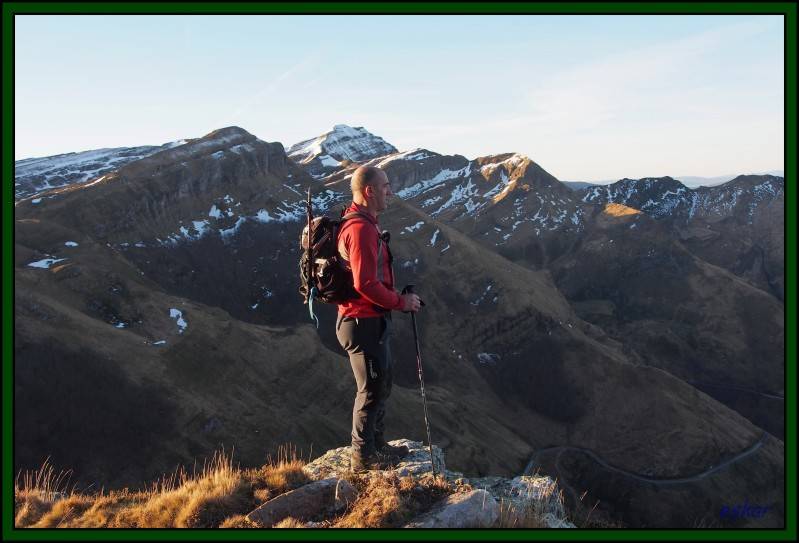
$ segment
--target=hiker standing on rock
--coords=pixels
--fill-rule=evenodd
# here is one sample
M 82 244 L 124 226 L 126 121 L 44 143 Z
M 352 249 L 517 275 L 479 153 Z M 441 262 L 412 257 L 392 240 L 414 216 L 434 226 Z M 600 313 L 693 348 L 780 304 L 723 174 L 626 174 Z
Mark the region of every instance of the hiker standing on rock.
M 338 251 L 352 270 L 354 289 L 360 296 L 339 304 L 336 332 L 339 343 L 348 353 L 357 388 L 353 410 L 351 440 L 352 445 L 351 470 L 389 469 L 408 453 L 408 447 L 392 447 L 385 441 L 383 420 L 392 385 L 392 362 L 389 345 L 392 310 L 415 312 L 420 309 L 420 298 L 415 294 L 401 294 L 394 290 L 394 279 L 391 254 L 388 245 L 388 233 L 380 232 L 377 215 L 387 208 L 387 200 L 392 194 L 387 175 L 381 169 L 371 166 L 361 166 L 352 174 L 351 185 L 353 201 L 344 214 L 359 214 L 344 223 L 338 234 Z

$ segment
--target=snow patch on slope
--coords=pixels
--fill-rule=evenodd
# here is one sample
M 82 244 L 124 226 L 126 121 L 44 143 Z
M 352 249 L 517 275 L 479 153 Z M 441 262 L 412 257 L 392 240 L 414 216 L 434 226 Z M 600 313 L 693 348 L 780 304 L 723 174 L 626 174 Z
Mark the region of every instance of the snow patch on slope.
M 447 181 L 463 177 L 468 177 L 471 173 L 471 164 L 467 164 L 465 167 L 458 170 L 443 169 L 432 178 L 420 181 L 397 192 L 396 195 L 401 198 L 408 199 L 415 197 L 428 191 Z
M 54 264 L 68 259 L 66 258 L 57 259 L 55 258 L 48 258 L 30 263 L 26 266 L 43 269 L 48 269 Z
M 170 308 L 170 318 L 176 319 L 176 324 L 178 325 L 179 329 L 178 333 L 182 334 L 187 328 L 187 323 L 184 319 L 181 311 L 175 308 Z
M 419 161 L 436 156 L 436 155 L 422 148 L 417 148 L 412 150 L 393 154 L 379 161 L 376 166 L 382 168 L 395 161 L 400 160 L 406 160 Z

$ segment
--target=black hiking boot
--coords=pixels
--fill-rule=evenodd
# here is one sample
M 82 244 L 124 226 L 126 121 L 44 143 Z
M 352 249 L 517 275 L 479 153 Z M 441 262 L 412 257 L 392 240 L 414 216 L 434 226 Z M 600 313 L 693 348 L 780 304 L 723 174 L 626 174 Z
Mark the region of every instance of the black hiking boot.
M 409 453 L 408 447 L 404 445 L 397 446 L 393 446 L 384 441 L 376 440 L 376 446 L 379 453 L 396 460 L 397 462 L 406 457 Z
M 359 452 L 354 451 L 351 455 L 350 462 L 350 468 L 353 473 L 361 473 L 372 470 L 389 470 L 395 468 L 398 460 L 378 452 L 370 454 L 363 455 Z

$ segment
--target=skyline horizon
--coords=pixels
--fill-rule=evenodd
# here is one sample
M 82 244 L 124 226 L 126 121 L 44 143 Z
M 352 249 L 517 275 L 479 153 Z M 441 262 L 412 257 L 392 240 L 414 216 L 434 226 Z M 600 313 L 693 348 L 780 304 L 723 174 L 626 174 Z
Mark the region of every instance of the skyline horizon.
M 611 178 L 580 179 L 562 178 L 548 168 L 534 157 L 522 152 L 509 150 L 509 151 L 471 156 L 461 153 L 453 153 L 463 156 L 469 160 L 495 155 L 510 153 L 519 154 L 527 157 L 562 182 L 581 182 L 601 184 L 610 184 L 623 179 L 637 179 L 670 177 L 674 179 L 687 178 L 698 178 L 710 180 L 725 177 L 733 178 L 740 175 L 767 175 L 773 172 L 784 172 L 784 167 L 776 168 L 761 169 L 756 171 L 727 172 L 710 175 L 697 175 L 682 172 L 678 174 L 667 173 L 660 175 L 646 175 L 634 177 L 627 175 Z M 218 130 L 235 126 L 244 130 L 263 141 L 280 143 L 286 152 L 292 146 L 301 142 L 314 139 L 333 130 L 336 125 L 341 125 L 356 128 L 362 128 L 374 136 L 381 138 L 389 144 L 394 145 L 391 140 L 373 132 L 367 127 L 344 123 L 336 123 L 330 130 L 287 144 L 280 140 L 263 139 L 252 131 L 238 125 L 223 126 L 214 129 L 200 136 L 180 138 L 159 143 L 146 143 L 130 145 L 125 145 L 68 151 L 52 154 L 19 158 L 14 160 L 15 164 L 22 161 L 46 159 L 52 157 L 83 153 L 107 149 L 130 148 L 149 146 L 158 146 L 183 140 L 198 139 Z M 400 148 L 395 146 L 400 153 L 410 151 L 417 148 L 422 149 L 422 147 Z M 440 153 L 434 149 L 425 149 L 445 156 L 447 153 Z

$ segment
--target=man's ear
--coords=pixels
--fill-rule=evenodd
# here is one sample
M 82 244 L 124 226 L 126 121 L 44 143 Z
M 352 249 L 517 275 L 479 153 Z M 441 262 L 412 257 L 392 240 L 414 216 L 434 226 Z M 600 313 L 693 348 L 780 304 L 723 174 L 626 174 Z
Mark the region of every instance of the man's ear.
M 363 195 L 368 198 L 370 198 L 374 196 L 374 187 L 371 185 L 366 185 L 363 189 Z

